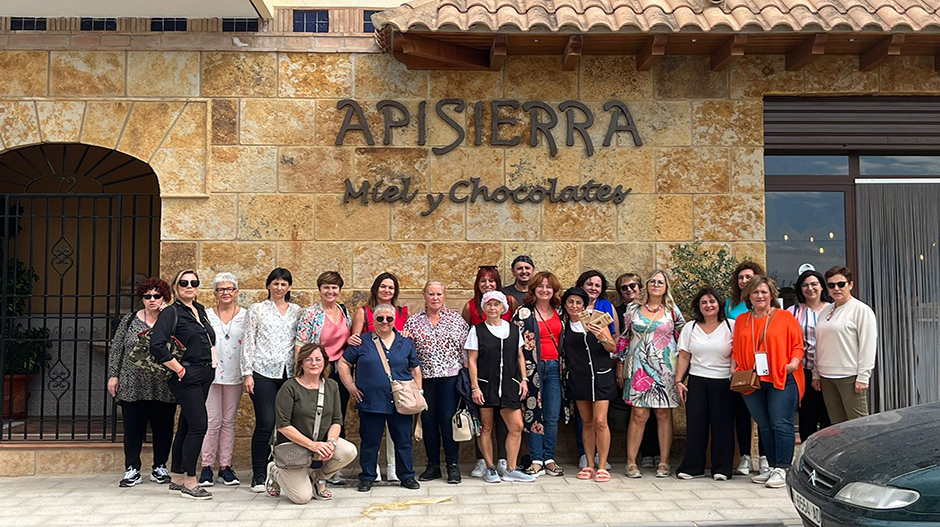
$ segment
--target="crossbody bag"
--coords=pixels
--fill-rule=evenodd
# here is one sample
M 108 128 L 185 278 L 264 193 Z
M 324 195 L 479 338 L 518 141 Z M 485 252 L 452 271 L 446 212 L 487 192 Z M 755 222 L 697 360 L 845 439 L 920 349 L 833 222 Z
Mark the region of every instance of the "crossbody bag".
M 377 334 L 373 334 L 373 342 L 375 346 L 390 384 L 392 396 L 396 411 L 403 415 L 416 415 L 428 408 L 426 401 L 417 384 L 414 379 L 403 381 L 393 380 L 384 347 Z
M 274 446 L 273 451 L 275 465 L 279 468 L 304 468 L 309 467 L 314 460 L 316 460 L 317 455 L 307 448 L 289 441 Z M 321 422 L 324 400 L 325 385 L 322 381 L 318 392 L 317 408 L 314 425 L 314 434 L 318 434 Z
M 756 356 L 755 358 L 755 365 L 749 370 L 737 371 L 732 374 L 730 390 L 740 393 L 748 393 L 760 389 L 760 378 L 756 370 Z M 776 313 L 776 309 L 768 315 L 764 328 L 759 340 L 754 345 L 752 351 L 755 356 L 763 344 L 770 323 L 773 317 Z M 749 315 L 749 322 L 753 321 L 751 315 Z M 755 341 L 752 332 L 752 343 Z M 754 326 L 752 325 L 750 330 L 754 331 Z

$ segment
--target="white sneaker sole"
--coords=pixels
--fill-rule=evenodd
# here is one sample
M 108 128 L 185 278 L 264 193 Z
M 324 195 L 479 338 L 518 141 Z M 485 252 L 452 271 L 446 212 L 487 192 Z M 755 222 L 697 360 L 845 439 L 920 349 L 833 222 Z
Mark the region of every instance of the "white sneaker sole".
M 138 485 L 142 483 L 142 479 L 139 479 L 129 483 L 123 484 L 123 482 L 119 482 L 119 487 L 122 488 L 130 488 Z
M 198 485 L 200 487 L 210 487 L 214 486 L 214 482 L 210 481 L 206 482 L 199 482 Z
M 240 485 L 240 480 L 226 481 L 223 480 L 223 485 L 228 486 L 236 486 Z

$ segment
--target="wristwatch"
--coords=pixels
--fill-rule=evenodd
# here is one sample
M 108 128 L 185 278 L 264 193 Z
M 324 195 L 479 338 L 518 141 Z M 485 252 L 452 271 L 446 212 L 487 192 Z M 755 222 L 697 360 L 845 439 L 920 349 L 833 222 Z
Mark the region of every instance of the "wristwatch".
M 332 443 L 334 447 L 337 445 L 337 440 L 330 438 L 326 441 Z

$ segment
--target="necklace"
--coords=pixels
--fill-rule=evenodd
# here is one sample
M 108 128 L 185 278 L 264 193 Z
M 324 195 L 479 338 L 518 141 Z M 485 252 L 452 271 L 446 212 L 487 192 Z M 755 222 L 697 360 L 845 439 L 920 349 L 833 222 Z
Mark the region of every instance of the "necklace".
M 222 312 L 218 308 L 214 308 L 219 318 L 225 339 L 230 340 L 231 326 L 238 311 L 238 306 L 236 306 L 228 323 L 221 322 L 222 320 Z
M 660 304 L 656 309 L 652 309 L 647 302 L 644 306 L 646 308 L 648 312 L 653 313 L 657 313 L 663 308 L 663 304 Z

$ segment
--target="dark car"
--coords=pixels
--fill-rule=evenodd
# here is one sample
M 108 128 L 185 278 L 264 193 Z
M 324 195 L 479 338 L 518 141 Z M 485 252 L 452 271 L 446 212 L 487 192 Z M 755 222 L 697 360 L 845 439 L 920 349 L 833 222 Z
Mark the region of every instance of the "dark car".
M 805 526 L 940 526 L 940 403 L 932 403 L 882 413 L 832 426 L 813 434 L 799 449 L 792 469 L 788 471 L 787 482 L 790 497 L 799 512 Z

